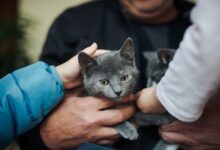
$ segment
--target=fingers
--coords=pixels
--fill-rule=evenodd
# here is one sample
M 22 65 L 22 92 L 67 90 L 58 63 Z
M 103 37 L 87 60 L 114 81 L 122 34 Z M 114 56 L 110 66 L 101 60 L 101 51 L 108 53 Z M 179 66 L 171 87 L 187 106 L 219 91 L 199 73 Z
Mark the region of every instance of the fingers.
M 106 139 L 113 140 L 117 140 L 115 139 L 119 138 L 119 136 L 118 132 L 115 128 L 109 127 L 103 127 L 99 129 L 96 133 L 97 137 L 100 137 L 96 140 Z
M 181 145 L 181 149 L 186 150 L 219 150 L 220 148 L 220 146 L 218 145 L 204 144 L 205 145 L 200 144 L 202 145 L 194 146 Z
M 198 142 L 194 139 L 193 138 L 186 135 L 173 132 L 163 132 L 159 131 L 160 134 L 163 140 L 169 143 L 178 144 L 182 144 L 187 145 L 194 146 L 198 145 Z
M 89 97 L 83 97 L 84 101 L 81 102 L 85 104 L 85 105 L 89 105 L 89 107 L 91 107 L 95 109 L 100 110 L 106 109 L 113 106 L 114 104 L 115 106 L 115 102 L 111 100 L 107 99 L 100 98 L 91 96 L 87 96 Z
M 174 121 L 174 122 L 167 124 L 162 125 L 160 126 L 160 130 L 164 132 L 183 132 L 188 129 L 189 126 L 190 128 L 190 124 L 185 123 L 178 121 Z
M 100 140 L 93 142 L 100 145 L 110 145 L 116 142 L 114 140 L 106 139 L 102 139 L 104 140 Z
M 84 52 L 89 55 L 91 56 L 92 55 L 96 52 L 97 48 L 97 44 L 95 43 L 92 44 L 92 45 L 88 47 L 81 51 Z
M 107 145 L 112 144 L 119 139 L 120 135 L 119 137 L 118 131 L 114 128 L 110 127 L 112 128 L 108 127 L 103 127 L 99 129 L 96 134 L 99 138 L 92 142 L 103 145 Z
M 121 100 L 120 101 L 116 101 L 117 104 L 128 103 L 137 99 L 137 95 L 133 94 L 129 94 L 129 95 L 125 97 Z
M 122 122 L 126 120 L 131 117 L 135 110 L 133 105 L 127 105 L 129 106 L 121 107 L 116 109 L 106 110 L 100 112 L 98 118 L 99 116 L 99 120 L 98 122 L 103 125 L 114 125 Z

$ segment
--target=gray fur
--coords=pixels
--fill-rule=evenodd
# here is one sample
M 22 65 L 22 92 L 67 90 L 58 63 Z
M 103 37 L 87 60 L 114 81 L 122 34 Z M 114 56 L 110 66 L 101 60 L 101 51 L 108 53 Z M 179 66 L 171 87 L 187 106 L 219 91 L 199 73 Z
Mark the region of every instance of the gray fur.
M 135 88 L 138 80 L 138 72 L 137 68 L 135 64 L 135 52 L 133 43 L 132 39 L 128 38 L 124 43 L 121 49 L 117 51 L 113 51 L 100 56 L 95 59 L 91 57 L 84 53 L 79 53 L 79 62 L 81 69 L 82 74 L 84 78 L 84 87 L 88 95 L 103 97 L 107 98 L 114 101 L 118 101 L 123 97 L 131 93 L 135 92 Z M 165 73 L 167 69 L 168 65 L 172 58 L 174 53 L 175 52 L 165 49 L 159 51 L 156 53 L 150 53 L 144 54 L 148 62 L 146 70 L 148 78 L 147 86 L 150 87 L 155 83 L 159 82 L 162 77 Z M 134 121 L 139 125 L 143 126 L 156 125 L 160 125 L 174 120 L 174 118 L 168 114 L 162 115 L 148 115 L 138 112 L 134 116 Z M 125 138 L 125 139 L 134 140 L 138 138 L 138 134 L 136 128 L 133 127 L 132 124 L 127 121 L 122 123 L 115 126 L 121 136 Z M 162 144 L 165 142 L 160 142 L 155 148 L 154 150 L 159 150 L 168 145 Z M 120 79 L 124 76 L 128 76 L 127 80 L 123 83 Z M 106 85 L 102 84 L 103 80 L 110 82 Z
M 146 70 L 147 78 L 147 87 L 155 86 L 161 79 L 164 75 L 165 74 L 169 64 L 173 57 L 175 53 L 176 52 L 172 49 L 160 49 L 156 51 L 158 52 L 146 52 L 145 51 L 144 56 L 147 62 Z M 139 112 L 135 114 L 134 119 L 135 117 L 135 122 L 141 126 L 158 125 L 166 124 L 171 122 L 175 120 L 175 118 L 168 114 L 146 114 Z M 153 149 L 154 150 L 177 150 L 179 146 L 178 145 L 170 144 L 167 143 L 162 140 L 160 140 Z
M 114 101 L 118 101 L 123 97 L 131 93 L 135 92 L 135 88 L 138 80 L 138 71 L 135 62 L 134 47 L 132 39 L 128 38 L 124 43 L 121 49 L 117 51 L 113 51 L 100 56 L 95 59 L 91 57 L 84 53 L 79 53 L 79 62 L 81 69 L 82 74 L 84 78 L 84 87 L 88 95 L 103 97 L 107 98 Z M 137 139 L 138 135 L 137 130 L 130 123 L 126 121 L 126 122 L 120 124 L 116 126 L 116 128 L 121 136 L 127 139 L 133 140 Z
M 147 85 L 145 86 L 150 87 L 154 85 L 154 84 L 159 82 L 160 80 L 164 75 L 167 69 L 169 64 L 173 57 L 175 52 L 173 49 L 158 49 L 157 52 L 144 52 L 144 56 L 147 62 L 146 70 L 147 80 Z

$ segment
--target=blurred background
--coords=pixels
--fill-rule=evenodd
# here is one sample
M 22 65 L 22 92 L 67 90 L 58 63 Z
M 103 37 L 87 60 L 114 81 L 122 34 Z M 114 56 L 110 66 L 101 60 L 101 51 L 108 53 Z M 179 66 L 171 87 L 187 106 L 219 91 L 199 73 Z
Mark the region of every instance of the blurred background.
M 55 18 L 63 11 L 69 7 L 72 7 L 92 0 L 1 0 L 0 5 L 0 67 L 0 77 L 12 71 L 13 70 L 37 61 L 46 37 L 48 29 Z
M 29 64 L 37 61 L 40 53 L 47 34 L 47 32 L 51 24 L 58 15 L 67 8 L 82 4 L 92 0 L 1 0 L 0 5 L 0 77 L 16 69 Z

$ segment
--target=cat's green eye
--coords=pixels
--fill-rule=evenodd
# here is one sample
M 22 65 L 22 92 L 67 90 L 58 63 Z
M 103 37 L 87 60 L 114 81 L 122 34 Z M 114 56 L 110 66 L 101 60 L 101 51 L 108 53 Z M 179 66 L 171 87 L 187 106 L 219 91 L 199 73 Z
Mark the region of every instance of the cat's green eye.
M 110 83 L 109 82 L 108 80 L 100 80 L 101 85 L 106 86 Z
M 121 82 L 123 82 L 127 81 L 127 80 L 129 76 L 130 75 L 125 75 L 120 78 Z

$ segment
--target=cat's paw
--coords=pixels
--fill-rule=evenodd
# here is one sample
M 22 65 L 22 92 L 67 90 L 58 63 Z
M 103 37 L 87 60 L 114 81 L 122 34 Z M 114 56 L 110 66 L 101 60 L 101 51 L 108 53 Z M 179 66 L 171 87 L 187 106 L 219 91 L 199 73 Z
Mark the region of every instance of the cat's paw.
M 160 140 L 161 141 L 157 142 L 156 146 L 152 149 L 155 150 L 178 150 L 179 149 L 179 145 L 175 144 L 171 144 L 164 142 L 166 141 Z
M 116 127 L 119 133 L 123 138 L 131 140 L 136 140 L 138 138 L 138 134 L 136 129 L 133 125 L 132 127 L 132 124 L 128 122 L 124 122 L 124 123 L 117 125 Z

